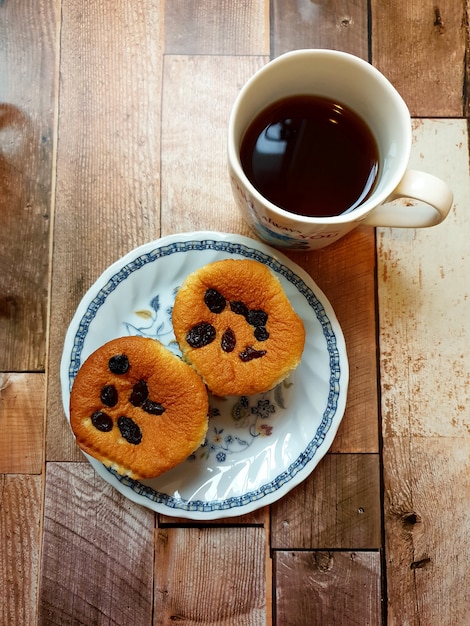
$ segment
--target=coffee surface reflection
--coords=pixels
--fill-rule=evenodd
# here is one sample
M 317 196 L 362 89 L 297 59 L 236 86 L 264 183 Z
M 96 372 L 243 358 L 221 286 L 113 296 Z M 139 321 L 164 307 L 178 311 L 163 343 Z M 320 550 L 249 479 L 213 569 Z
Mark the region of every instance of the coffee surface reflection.
M 379 168 L 379 154 L 376 140 L 366 123 L 354 112 L 340 103 L 318 96 L 300 95 L 286 98 L 274 103 L 261 112 L 250 125 L 243 136 L 240 153 L 241 162 L 248 179 L 263 196 L 278 207 L 303 216 L 324 217 L 339 215 L 353 210 L 362 204 L 373 191 Z

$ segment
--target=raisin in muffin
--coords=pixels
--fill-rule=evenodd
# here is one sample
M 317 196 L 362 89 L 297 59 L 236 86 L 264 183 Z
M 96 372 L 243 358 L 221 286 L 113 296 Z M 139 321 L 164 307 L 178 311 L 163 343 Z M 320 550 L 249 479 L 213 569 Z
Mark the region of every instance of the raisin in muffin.
M 188 276 L 176 295 L 172 316 L 174 331 L 184 357 L 202 377 L 212 393 L 219 396 L 248 395 L 268 391 L 288 376 L 300 363 L 305 341 L 305 332 L 303 322 L 293 309 L 279 281 L 264 264 L 253 260 L 226 259 L 203 266 Z
M 106 343 L 88 357 L 79 370 L 72 388 L 70 400 L 70 421 L 78 445 L 84 451 L 121 474 L 140 479 L 155 477 L 185 460 L 203 441 L 207 430 L 208 418 L 208 397 L 205 385 L 195 371 L 156 340 L 140 337 L 122 337 Z

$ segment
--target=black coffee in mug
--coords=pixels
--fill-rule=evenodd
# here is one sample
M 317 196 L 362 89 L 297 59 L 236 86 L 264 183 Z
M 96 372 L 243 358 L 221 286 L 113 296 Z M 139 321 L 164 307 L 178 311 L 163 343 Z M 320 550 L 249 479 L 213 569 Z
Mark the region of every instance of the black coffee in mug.
M 242 166 L 248 179 L 261 194 L 275 205 L 292 213 L 314 217 L 329 217 L 352 211 L 364 202 L 373 192 L 379 168 L 379 151 L 375 138 L 366 123 L 354 112 L 342 104 L 323 97 L 312 95 L 298 95 L 283 99 L 270 105 L 255 118 L 243 136 L 240 153 Z

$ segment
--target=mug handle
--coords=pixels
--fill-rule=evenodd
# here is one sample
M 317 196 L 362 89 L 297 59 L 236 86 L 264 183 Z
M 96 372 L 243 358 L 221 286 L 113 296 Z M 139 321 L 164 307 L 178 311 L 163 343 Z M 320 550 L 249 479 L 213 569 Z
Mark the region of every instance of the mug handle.
M 416 228 L 433 226 L 442 222 L 448 214 L 453 204 L 453 193 L 446 183 L 433 175 L 420 171 L 408 169 L 402 179 L 385 204 L 380 205 L 371 211 L 362 222 L 367 225 L 381 227 L 393 227 Z M 391 205 L 390 202 L 399 198 L 407 198 L 411 200 L 409 203 Z M 415 205 L 412 201 L 416 200 L 423 204 Z

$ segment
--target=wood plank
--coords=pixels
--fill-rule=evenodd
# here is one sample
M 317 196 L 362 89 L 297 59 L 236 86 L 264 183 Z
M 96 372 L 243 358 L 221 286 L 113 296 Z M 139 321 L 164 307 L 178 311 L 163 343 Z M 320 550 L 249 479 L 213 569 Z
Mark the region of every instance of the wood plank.
M 248 228 L 241 218 L 234 201 L 229 182 L 226 155 L 227 126 L 231 108 L 240 88 L 256 70 L 267 62 L 267 57 L 231 57 L 209 56 L 190 57 L 184 56 L 171 56 L 164 59 L 164 87 L 162 113 L 162 234 L 199 230 L 213 230 L 249 234 Z
M 375 258 L 375 236 L 373 228 L 359 227 L 336 243 L 321 250 L 307 253 L 289 253 L 289 256 L 310 274 L 323 292 L 333 307 L 344 334 L 349 365 L 349 384 L 346 411 L 338 432 L 331 448 L 332 452 L 378 452 L 378 409 L 376 331 L 375 282 L 376 263 Z
M 375 310 L 374 296 L 375 284 L 375 244 L 374 231 L 368 227 L 355 230 L 337 243 L 322 250 L 306 253 L 289 253 L 290 257 L 305 269 L 314 279 L 333 306 L 344 332 L 350 365 L 350 380 L 347 406 L 344 418 L 331 449 L 335 452 L 378 452 L 378 415 Z M 273 54 L 276 56 L 288 50 L 305 47 L 333 48 L 351 53 L 368 60 L 368 16 L 366 3 L 359 0 L 352 2 L 337 0 L 331 2 L 313 3 L 306 0 L 276 0 L 272 5 Z
M 164 625 L 179 621 L 190 626 L 202 625 L 211 626 L 235 624 L 239 626 L 263 626 L 266 622 L 265 544 L 266 534 L 263 528 L 235 528 L 181 528 L 159 529 L 156 545 L 155 572 L 156 587 L 155 591 L 154 626 Z
M 366 3 L 360 0 L 349 1 L 341 0 L 330 0 L 326 2 L 311 2 L 311 0 L 273 0 L 272 7 L 273 56 L 277 56 L 287 51 L 302 48 L 332 48 L 355 54 L 367 60 L 368 56 L 368 19 Z
M 322 551 L 294 552 L 275 551 L 274 556 L 274 572 L 276 584 L 276 618 L 274 623 L 278 626 L 289 626 L 325 624 L 339 626 L 349 626 L 353 624 L 366 624 L 370 626 L 378 626 L 382 624 L 381 611 L 381 583 L 380 556 L 378 552 L 334 552 Z
M 435 626 L 459 626 L 470 623 L 470 573 L 468 561 L 468 547 L 470 543 L 470 487 L 468 479 L 470 464 L 470 443 L 460 437 L 404 437 L 388 437 L 384 453 L 385 479 L 385 511 L 387 578 L 388 583 L 388 614 L 390 626 L 418 625 Z
M 9 473 L 38 474 L 42 473 L 43 457 L 45 410 L 45 374 L 38 374 L 0 373 L 0 473 Z
M 380 480 L 379 459 L 378 454 L 328 454 L 320 463 L 310 477 L 279 501 L 271 506 L 272 512 L 271 545 L 273 549 L 350 549 L 354 550 L 379 548 L 381 544 Z
M 414 127 L 414 147 L 411 165 L 439 174 L 449 181 L 455 195 L 454 207 L 444 223 L 431 229 L 413 230 L 381 229 L 378 234 L 378 261 L 384 455 L 385 518 L 389 624 L 396 626 L 406 623 L 436 626 L 444 623 L 456 626 L 470 621 L 470 575 L 467 558 L 470 523 L 469 510 L 470 432 L 470 339 L 468 333 L 468 320 L 470 316 L 469 279 L 463 268 L 467 257 L 470 220 L 467 209 L 469 193 L 468 137 L 466 120 L 416 120 Z
M 57 0 L 40 0 L 17 3 L 2 3 L 0 7 L 0 133 L 0 212 L 2 216 L 2 227 L 0 231 L 0 326 L 0 371 L 37 371 L 45 368 L 45 352 L 49 257 L 49 229 L 51 210 L 51 189 L 54 134 L 55 60 L 57 52 L 56 31 L 59 13 Z
M 47 447 L 48 459 L 81 459 L 65 421 L 61 404 L 58 372 L 65 333 L 75 309 L 85 292 L 106 267 L 134 247 L 160 235 L 159 186 L 161 67 L 160 3 L 149 3 L 144 10 L 121 0 L 106 5 L 78 0 L 63 0 L 62 5 L 62 27 L 59 137 L 57 159 L 57 183 L 52 288 Z
M 404 0 L 386 3 L 376 0 L 371 1 L 372 30 L 372 63 L 387 76 L 404 98 L 413 117 L 458 117 L 463 115 L 463 99 L 467 48 L 468 44 L 466 30 L 468 22 L 467 11 L 467 4 L 458 0 L 411 2 Z
M 154 515 L 145 508 L 132 504 L 98 476 L 94 472 L 90 465 L 82 463 L 48 463 L 46 475 L 42 560 L 41 566 L 42 572 L 39 600 L 39 624 L 118 624 L 122 626 L 150 626 L 152 622 L 153 552 Z
M 470 281 L 464 268 L 468 250 L 468 237 L 470 222 L 467 206 L 470 190 L 469 177 L 467 120 L 415 120 L 414 125 L 414 140 L 411 167 L 428 171 L 444 178 L 454 191 L 454 205 L 448 217 L 441 225 L 428 229 L 380 229 L 378 235 L 378 283 L 380 315 L 380 344 L 382 379 L 382 405 L 385 436 L 467 436 L 468 432 L 470 346 L 468 331 Z
M 168 0 L 165 4 L 165 54 L 202 55 L 269 55 L 269 2 L 265 0 L 258 2 L 246 2 L 242 0 L 222 0 L 217 3 L 217 10 L 214 10 L 214 4 L 209 0 L 199 0 L 195 3 L 184 0 Z
M 21 626 L 37 623 L 37 599 L 39 570 L 42 476 L 30 476 L 18 475 L 0 476 L 0 587 L 1 591 L 0 614 L 0 623 L 10 626 Z

